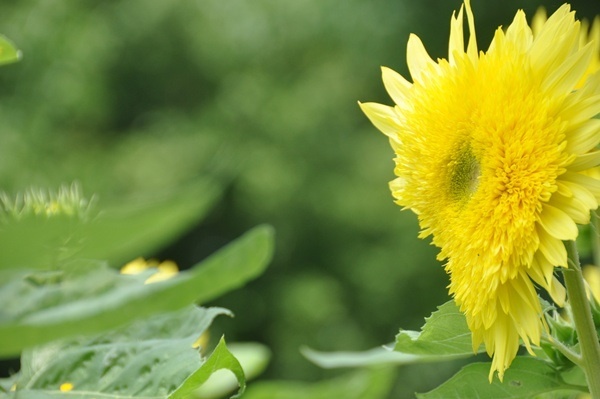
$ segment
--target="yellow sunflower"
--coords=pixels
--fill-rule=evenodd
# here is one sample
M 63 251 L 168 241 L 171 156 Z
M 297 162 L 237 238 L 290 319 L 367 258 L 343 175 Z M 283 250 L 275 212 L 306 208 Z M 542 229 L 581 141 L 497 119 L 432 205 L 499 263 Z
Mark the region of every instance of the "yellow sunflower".
M 483 343 L 492 359 L 490 382 L 497 370 L 500 380 L 516 355 L 520 338 L 531 353 L 531 343 L 538 345 L 543 330 L 542 311 L 533 282 L 546 289 L 559 306 L 565 301 L 565 289 L 553 275 L 555 266 L 567 267 L 567 253 L 562 240 L 575 240 L 578 234 L 576 223 L 589 224 L 590 210 L 597 208 L 600 197 L 600 181 L 585 174 L 600 163 L 600 152 L 592 151 L 600 140 L 600 121 L 592 118 L 600 112 L 600 78 L 593 74 L 579 90 L 574 90 L 590 65 L 594 46 L 580 44 L 580 26 L 569 6 L 564 5 L 542 24 L 534 36 L 523 11 L 518 11 L 506 31 L 498 28 L 487 51 L 477 50 L 474 19 L 469 0 L 464 1 L 470 35 L 466 49 L 463 37 L 463 6 L 451 19 L 448 59 L 431 60 L 418 36 L 410 35 L 407 47 L 407 61 L 413 84 L 389 68 L 382 68 L 384 85 L 396 105 L 390 106 L 373 103 L 359 104 L 374 125 L 388 136 L 396 156 L 395 179 L 389 184 L 397 203 L 417 213 L 422 230 L 420 237 L 432 236 L 433 243 L 440 248 L 438 259 L 447 261 L 445 267 L 450 276 L 449 290 L 466 318 L 471 331 L 474 351 Z

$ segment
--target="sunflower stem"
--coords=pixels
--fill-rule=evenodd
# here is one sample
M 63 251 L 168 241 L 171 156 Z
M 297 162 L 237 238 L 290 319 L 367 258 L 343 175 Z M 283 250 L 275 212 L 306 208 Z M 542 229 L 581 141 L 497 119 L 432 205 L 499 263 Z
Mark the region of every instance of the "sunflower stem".
M 582 274 L 577 250 L 575 241 L 566 241 L 565 246 L 567 250 L 569 261 L 569 269 L 563 271 L 564 277 L 573 319 L 575 326 L 581 351 L 582 364 L 586 377 L 592 399 L 600 399 L 600 346 L 592 317 L 591 308 L 587 297 L 585 285 Z

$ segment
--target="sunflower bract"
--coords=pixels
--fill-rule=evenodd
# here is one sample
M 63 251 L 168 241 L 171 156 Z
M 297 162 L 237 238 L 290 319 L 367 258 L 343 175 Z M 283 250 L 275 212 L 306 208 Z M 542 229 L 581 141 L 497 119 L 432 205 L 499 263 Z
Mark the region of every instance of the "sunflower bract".
M 562 240 L 575 240 L 578 234 L 577 224 L 589 224 L 590 210 L 598 207 L 600 181 L 590 176 L 589 171 L 600 163 L 600 152 L 593 150 L 600 140 L 600 121 L 592 118 L 600 112 L 600 78 L 595 74 L 582 81 L 591 63 L 594 47 L 580 41 L 580 25 L 566 4 L 539 25 L 535 36 L 520 10 L 505 31 L 498 28 L 487 51 L 476 49 L 474 18 L 468 0 L 451 21 L 448 59 L 431 60 L 418 36 L 411 35 L 408 41 L 407 61 L 413 84 L 389 68 L 382 68 L 384 85 L 396 105 L 390 106 L 364 102 L 360 106 L 376 127 L 389 137 L 395 156 L 395 180 L 389 183 L 396 203 L 418 214 L 422 238 L 431 236 L 450 276 L 449 290 L 467 319 L 475 350 L 483 343 L 492 360 L 490 382 L 497 371 L 500 380 L 516 355 L 520 338 L 531 353 L 531 344 L 538 345 L 543 329 L 542 310 L 533 282 L 544 288 L 559 306 L 565 302 L 565 289 L 554 276 L 554 266 L 567 267 L 567 253 Z M 470 36 L 465 48 L 463 36 L 463 11 L 466 11 Z

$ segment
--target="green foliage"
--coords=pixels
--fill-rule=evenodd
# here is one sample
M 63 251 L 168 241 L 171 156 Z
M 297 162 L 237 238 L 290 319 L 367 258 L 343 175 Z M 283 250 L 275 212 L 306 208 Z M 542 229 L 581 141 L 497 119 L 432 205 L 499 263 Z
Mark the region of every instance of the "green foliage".
M 228 314 L 227 310 L 216 308 L 198 308 L 189 306 L 179 311 L 163 314 L 135 322 L 125 327 L 87 339 L 57 342 L 26 351 L 22 359 L 22 370 L 16 381 L 14 397 L 27 398 L 42 398 L 64 396 L 60 389 L 61 385 L 67 383 L 74 387 L 68 392 L 69 397 L 84 398 L 100 397 L 115 398 L 183 398 L 200 385 L 216 370 L 226 368 L 232 371 L 239 381 L 241 394 L 245 387 L 245 377 L 240 365 L 227 349 L 223 338 L 209 357 L 204 359 L 193 346 L 195 342 L 209 327 L 214 317 L 221 314 Z
M 384 347 L 382 347 L 360 352 L 320 352 L 305 348 L 302 352 L 309 360 L 321 367 L 326 368 L 355 367 L 360 367 L 376 365 L 401 365 L 419 362 L 426 361 L 423 356 L 397 352 Z M 439 357 L 431 356 L 432 360 L 438 360 Z
M 432 313 L 430 317 L 426 319 L 426 323 L 420 332 L 402 330 L 396 337 L 396 344 L 394 350 L 405 353 L 414 354 L 425 356 L 446 357 L 467 356 L 473 354 L 471 335 L 464 316 L 453 301 L 449 301 L 439 307 L 437 311 Z
M 231 353 L 232 353 L 242 366 L 246 380 L 253 379 L 262 373 L 267 366 L 271 357 L 271 352 L 265 345 L 257 343 L 250 342 L 248 343 L 235 343 L 226 345 Z M 194 392 L 194 396 L 204 399 L 221 398 L 226 394 L 235 390 L 238 385 L 238 381 L 233 373 L 226 369 L 223 369 L 215 371 L 206 382 Z
M 347 374 L 336 378 L 315 383 L 308 383 L 289 381 L 280 381 L 258 382 L 251 385 L 244 396 L 244 399 L 329 399 L 333 398 L 356 399 L 382 399 L 387 397 L 395 374 L 391 368 L 374 368 Z
M 8 306 L 0 308 L 0 356 L 15 355 L 24 348 L 74 334 L 93 333 L 118 326 L 135 318 L 140 318 L 167 311 L 177 310 L 193 302 L 203 303 L 238 287 L 262 273 L 271 258 L 273 246 L 273 233 L 271 228 L 263 226 L 256 228 L 188 271 L 181 272 L 176 277 L 159 283 L 143 284 L 148 275 L 123 275 L 98 263 L 82 261 L 68 266 L 69 271 L 37 272 L 30 270 L 8 271 L 4 273 L 0 289 L 0 301 Z
M 429 393 L 416 395 L 420 399 L 444 399 L 483 398 L 506 399 L 527 399 L 543 394 L 560 391 L 572 391 L 587 392 L 587 386 L 577 386 L 566 383 L 551 363 L 539 359 L 523 357 L 517 357 L 506 372 L 503 383 L 495 379 L 491 384 L 486 381 L 489 373 L 489 363 L 474 363 L 466 366 L 449 380 Z
M 120 265 L 138 256 L 147 256 L 168 243 L 206 215 L 219 197 L 220 189 L 218 185 L 207 180 L 200 180 L 185 189 L 157 196 L 151 199 L 123 202 L 97 209 L 95 202 L 84 197 L 78 184 L 68 188 L 64 186 L 55 193 L 32 189 L 11 199 L 5 193 L 2 197 L 2 210 L 0 228 L 0 251 L 3 255 L 0 261 L 0 269 L 17 268 L 55 269 L 62 267 L 61 263 L 76 255 L 81 258 L 108 260 L 113 265 Z

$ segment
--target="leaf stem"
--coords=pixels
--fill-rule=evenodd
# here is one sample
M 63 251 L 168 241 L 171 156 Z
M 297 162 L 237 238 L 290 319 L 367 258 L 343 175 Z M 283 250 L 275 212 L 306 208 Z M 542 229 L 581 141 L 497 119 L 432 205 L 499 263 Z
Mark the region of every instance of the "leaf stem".
M 567 250 L 569 263 L 569 268 L 563 271 L 568 297 L 581 351 L 582 365 L 587 379 L 588 385 L 592 399 L 600 399 L 600 346 L 593 320 L 590 305 L 586 293 L 585 285 L 582 274 L 577 250 L 575 241 L 565 241 L 565 246 Z
M 564 344 L 559 340 L 551 336 L 547 336 L 542 338 L 546 342 L 547 342 L 555 348 L 568 359 L 575 364 L 581 367 L 583 367 L 582 361 L 582 357 L 577 353 Z

